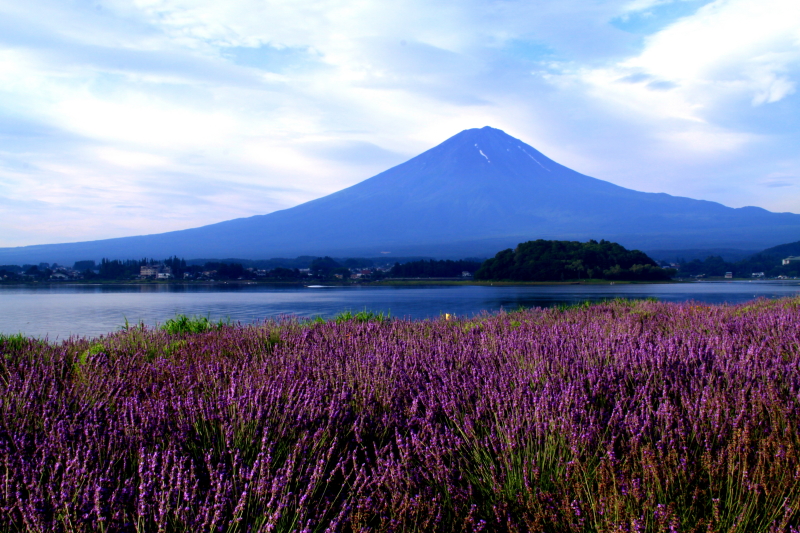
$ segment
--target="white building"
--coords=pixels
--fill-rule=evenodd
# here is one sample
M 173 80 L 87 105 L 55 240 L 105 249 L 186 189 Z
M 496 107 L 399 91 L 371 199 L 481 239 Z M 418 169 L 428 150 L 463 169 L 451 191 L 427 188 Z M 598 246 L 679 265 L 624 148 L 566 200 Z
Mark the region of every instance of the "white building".
M 171 268 L 165 265 L 161 264 L 157 264 L 155 265 L 144 265 L 140 267 L 140 277 L 144 278 L 167 279 L 172 278 L 172 273 Z

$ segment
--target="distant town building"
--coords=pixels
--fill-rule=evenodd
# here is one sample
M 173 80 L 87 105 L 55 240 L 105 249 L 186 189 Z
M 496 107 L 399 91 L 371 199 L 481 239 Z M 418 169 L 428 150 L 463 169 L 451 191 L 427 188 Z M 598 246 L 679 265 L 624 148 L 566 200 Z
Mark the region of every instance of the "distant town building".
M 783 259 L 782 261 L 782 265 L 788 265 L 794 262 L 800 262 L 800 257 L 796 256 L 790 256 L 788 257 Z
M 140 267 L 140 278 L 168 279 L 172 277 L 172 271 L 170 267 L 162 264 L 157 264 L 153 265 L 144 265 Z

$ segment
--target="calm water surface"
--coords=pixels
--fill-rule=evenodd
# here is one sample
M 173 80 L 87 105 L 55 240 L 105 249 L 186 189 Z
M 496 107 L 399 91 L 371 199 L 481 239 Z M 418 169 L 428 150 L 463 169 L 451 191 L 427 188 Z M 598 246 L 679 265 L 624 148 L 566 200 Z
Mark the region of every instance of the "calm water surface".
M 250 323 L 284 315 L 303 317 L 329 317 L 346 310 L 384 312 L 396 317 L 420 319 L 436 317 L 444 313 L 470 316 L 478 313 L 537 306 L 544 307 L 587 300 L 596 301 L 617 297 L 636 298 L 654 297 L 662 301 L 682 302 L 692 300 L 708 303 L 740 303 L 761 297 L 774 298 L 800 294 L 800 280 L 785 281 L 742 281 L 675 284 L 530 286 L 443 286 L 327 287 L 319 288 L 252 285 L 88 285 L 0 286 L 0 334 L 22 333 L 31 336 L 65 339 L 72 335 L 97 336 L 118 330 L 125 321 L 154 325 L 180 314 L 207 316 L 212 319 L 229 319 L 235 322 Z

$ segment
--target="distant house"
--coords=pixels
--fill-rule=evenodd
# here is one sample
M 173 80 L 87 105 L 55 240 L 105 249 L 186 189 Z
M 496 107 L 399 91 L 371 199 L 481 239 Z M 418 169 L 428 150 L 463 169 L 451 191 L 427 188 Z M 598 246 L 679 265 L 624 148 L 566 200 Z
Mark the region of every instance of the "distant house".
M 470 272 L 466 271 L 462 271 L 462 277 L 465 278 L 472 278 L 473 276 Z
M 796 256 L 790 256 L 788 257 L 783 259 L 782 261 L 782 265 L 788 265 L 794 262 L 800 262 L 800 257 Z
M 170 267 L 162 264 L 157 264 L 153 265 L 144 265 L 140 267 L 140 278 L 168 279 L 172 277 L 172 271 Z
M 753 272 L 751 275 L 751 277 L 756 278 L 761 278 L 765 277 L 765 273 L 763 272 Z
M 726 278 L 724 279 L 732 279 L 733 277 L 733 273 L 731 272 L 726 272 L 724 277 Z

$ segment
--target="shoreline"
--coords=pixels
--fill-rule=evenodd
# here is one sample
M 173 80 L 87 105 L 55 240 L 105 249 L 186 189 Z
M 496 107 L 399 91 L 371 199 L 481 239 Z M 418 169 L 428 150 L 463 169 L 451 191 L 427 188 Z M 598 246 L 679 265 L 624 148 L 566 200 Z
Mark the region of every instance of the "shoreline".
M 158 281 L 134 280 L 96 280 L 88 281 L 82 280 L 60 281 L 0 281 L 0 287 L 45 287 L 125 285 L 149 287 L 158 286 L 206 286 L 211 287 L 229 285 L 245 286 L 252 285 L 268 285 L 286 287 L 294 286 L 301 287 L 323 284 L 329 287 L 382 287 L 423 286 L 465 286 L 488 287 L 522 287 L 583 285 L 588 286 L 611 285 L 669 285 L 693 283 L 749 282 L 780 281 L 790 282 L 795 280 L 734 278 L 730 279 L 718 278 L 706 278 L 702 280 L 674 279 L 667 281 L 620 281 L 598 280 L 534 281 L 490 281 L 458 280 L 450 278 L 414 278 L 412 279 L 388 279 L 372 281 L 310 280 L 302 281 L 263 281 L 247 280 L 213 281 L 172 280 Z
M 63 281 L 0 281 L 0 287 L 44 287 L 73 286 L 111 286 L 115 285 L 136 286 L 246 286 L 253 285 L 306 287 L 320 284 L 339 287 L 376 286 L 574 286 L 643 285 L 660 285 L 714 282 L 773 281 L 798 281 L 796 280 L 754 280 L 746 278 L 723 279 L 707 278 L 701 281 L 681 279 L 665 281 L 620 281 L 598 280 L 534 281 L 482 281 L 447 278 L 396 278 L 371 281 L 312 280 L 296 281 L 271 281 L 249 280 L 212 281 L 170 280 L 155 281 L 143 280 L 85 280 Z
M 0 280 L 0 287 L 39 287 L 112 285 L 135 286 L 243 286 L 254 285 L 307 287 L 313 285 L 320 285 L 342 287 L 375 286 L 554 286 L 655 285 L 699 283 L 742 282 L 785 282 L 800 281 L 799 279 L 727 278 L 721 276 L 698 279 L 679 278 L 668 280 L 657 280 L 651 281 L 629 280 L 579 279 L 559 281 L 511 281 L 505 280 L 491 281 L 457 278 L 386 278 L 378 280 L 321 280 L 317 279 L 297 280 L 186 280 L 182 279 L 160 280 L 147 279 L 87 280 L 48 280 L 36 281 Z

